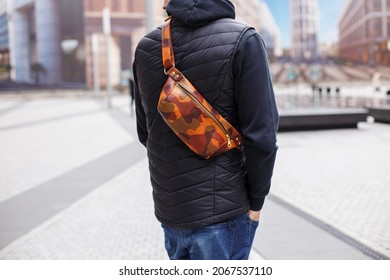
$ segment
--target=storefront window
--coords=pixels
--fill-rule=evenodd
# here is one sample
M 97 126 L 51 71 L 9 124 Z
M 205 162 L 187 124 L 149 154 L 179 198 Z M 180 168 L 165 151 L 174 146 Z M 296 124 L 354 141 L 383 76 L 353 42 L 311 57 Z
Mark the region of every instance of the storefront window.
M 111 7 L 112 12 L 122 12 L 122 5 L 121 5 L 123 1 L 121 0 L 112 0 L 111 5 L 112 9 Z
M 380 18 L 375 18 L 371 21 L 372 23 L 372 35 L 375 36 L 381 36 L 382 34 L 382 19 Z
M 104 0 L 85 0 L 86 2 L 85 6 L 87 11 L 89 11 L 100 12 L 105 5 L 106 5 L 106 1 Z
M 382 10 L 381 7 L 382 9 L 381 5 L 382 7 L 382 0 L 371 0 L 372 2 L 373 11 L 378 12 Z
M 388 16 L 387 19 L 387 33 L 389 34 L 387 34 L 390 39 L 390 16 Z
M 373 21 L 373 35 L 376 36 L 381 36 L 382 34 L 382 22 L 381 18 L 375 18 Z
M 61 56 L 62 66 L 62 81 L 67 82 L 73 82 L 80 83 L 85 82 L 85 54 L 84 31 L 84 11 L 82 1 L 76 0 L 60 0 L 61 26 L 61 48 L 62 52 Z

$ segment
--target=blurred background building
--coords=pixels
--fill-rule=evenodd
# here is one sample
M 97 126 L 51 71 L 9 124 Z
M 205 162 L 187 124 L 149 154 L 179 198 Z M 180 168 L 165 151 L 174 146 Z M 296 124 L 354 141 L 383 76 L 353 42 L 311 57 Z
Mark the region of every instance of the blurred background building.
M 290 9 L 291 31 L 292 42 L 291 43 L 291 55 L 294 60 L 298 62 L 303 61 L 312 61 L 317 58 L 318 38 L 317 34 L 318 20 L 318 5 L 317 0 L 290 0 Z
M 260 23 L 259 32 L 262 36 L 265 42 L 267 49 L 268 57 L 271 58 L 278 57 L 282 56 L 281 35 L 280 29 L 276 22 L 274 17 L 271 12 L 267 4 L 262 0 L 259 1 L 260 5 Z
M 10 65 L 9 52 L 9 43 L 8 30 L 7 9 L 7 0 L 0 0 L 0 78 L 3 78 L 3 76 L 7 76 Z
M 93 75 L 94 61 L 98 63 L 100 88 L 107 85 L 107 68 L 113 85 L 126 85 L 130 76 L 134 50 L 138 42 L 147 30 L 159 25 L 165 16 L 165 12 L 161 9 L 163 1 L 147 0 L 143 1 L 131 0 L 0 0 L 0 33 L 1 39 L 0 52 L 8 53 L 11 49 L 10 63 L 12 67 L 12 78 L 16 82 L 38 83 L 44 85 L 85 85 L 92 88 L 94 80 Z M 270 57 L 280 54 L 280 32 L 271 13 L 263 0 L 232 0 L 236 7 L 237 19 L 254 27 L 262 34 Z M 110 11 L 111 33 L 108 38 L 110 53 L 109 67 L 106 66 L 106 37 L 103 31 L 103 20 L 102 11 L 106 6 Z M 92 37 L 96 38 L 95 45 L 98 59 L 94 60 L 92 44 Z M 6 5 L 8 1 L 8 25 L 7 20 Z M 3 59 L 9 57 L 2 54 Z M 10 38 L 8 47 L 8 33 Z
M 339 20 L 339 45 L 340 57 L 345 60 L 370 64 L 390 65 L 390 0 L 347 0 L 343 11 Z
M 260 15 L 261 11 L 260 4 L 261 0 L 231 0 L 235 7 L 236 15 L 236 20 L 243 22 L 247 24 L 256 28 L 256 30 L 259 30 L 261 23 L 261 17 Z
M 280 30 L 267 4 L 262 0 L 231 0 L 235 6 L 236 10 L 236 19 L 249 25 L 255 27 L 256 30 L 261 34 L 267 48 L 267 53 L 270 58 L 281 55 L 282 51 L 281 46 Z
M 105 39 L 103 34 L 102 11 L 104 7 L 109 8 L 111 19 L 111 34 L 108 39 L 110 46 L 110 78 L 113 84 L 117 85 L 123 82 L 123 75 L 130 71 L 133 51 L 137 42 L 146 31 L 146 22 L 145 3 L 153 4 L 150 10 L 154 11 L 154 19 L 160 23 L 163 15 L 160 1 L 114 0 L 14 0 L 9 2 L 11 6 L 8 17 L 10 26 L 11 62 L 13 66 L 13 79 L 17 82 L 32 82 L 37 81 L 42 84 L 50 85 L 67 84 L 85 84 L 90 87 L 93 82 L 92 75 L 92 53 L 91 40 L 92 34 L 96 34 L 98 42 L 100 87 L 106 85 Z

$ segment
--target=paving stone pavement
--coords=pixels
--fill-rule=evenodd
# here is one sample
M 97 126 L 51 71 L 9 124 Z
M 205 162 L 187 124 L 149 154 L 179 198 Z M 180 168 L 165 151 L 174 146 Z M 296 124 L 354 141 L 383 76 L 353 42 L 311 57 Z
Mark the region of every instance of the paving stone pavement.
M 108 114 L 103 103 L 87 98 L 56 98 L 52 96 L 48 99 L 29 94 L 20 96 L 6 96 L 0 104 L 0 131 L 1 153 L 0 168 L 3 174 L 0 178 L 0 202 L 32 189 L 43 182 L 48 181 L 65 172 L 86 164 L 105 154 L 112 152 L 125 144 L 134 142 L 134 137 L 125 130 Z M 150 187 L 146 160 L 145 158 L 121 174 L 107 182 L 66 209 L 35 228 L 0 251 L 0 259 L 167 259 L 163 246 L 162 231 L 154 218 Z M 123 110 L 127 111 L 124 102 L 120 102 Z
M 162 231 L 154 217 L 149 176 L 141 176 L 148 173 L 147 161 L 144 159 L 93 192 L 78 201 L 70 207 L 38 227 L 28 234 L 0 251 L 0 259 L 126 259 L 130 260 L 149 259 L 167 259 L 164 249 Z
M 272 189 L 272 193 L 309 214 L 384 255 L 390 258 L 390 159 L 390 125 L 375 123 L 359 123 L 359 129 L 349 129 L 297 132 L 279 133 L 278 140 L 280 148 L 276 164 Z
M 5 200 L 39 184 L 56 177 L 68 171 L 114 150 L 134 140 L 135 139 L 119 126 L 98 103 L 87 99 L 66 99 L 62 98 L 40 99 L 30 99 L 16 96 L 12 99 L 2 99 L 0 109 L 0 134 L 1 152 L 0 169 L 2 174 L 0 178 L 0 202 Z
M 390 191 L 388 187 L 390 161 L 386 160 L 389 154 L 390 126 L 378 124 L 361 124 L 359 129 L 280 133 L 279 138 L 280 148 L 275 171 L 272 194 L 386 256 L 390 256 L 389 249 Z M 89 162 L 126 144 L 136 142 L 134 120 L 129 120 L 130 109 L 127 96 L 121 95 L 113 98 L 113 107 L 119 110 L 109 112 L 103 108 L 104 102 L 100 103 L 88 98 L 65 99 L 61 98 L 47 100 L 46 98 L 28 99 L 23 96 L 11 97 L 0 103 L 0 153 L 8 157 L 0 157 L 0 170 L 8 175 L 0 183 L 0 203 L 25 191 L 32 190 L 41 182 Z M 0 250 L 0 259 L 166 259 L 161 229 L 153 214 L 152 200 L 146 159 L 144 158 L 115 177 L 99 186 L 92 192 L 81 198 L 72 205 Z M 19 167 L 32 169 L 31 173 L 24 172 L 21 177 Z M 309 255 L 300 255 L 301 258 L 315 258 L 315 251 Z M 114 118 L 123 118 L 122 127 Z M 55 153 L 59 142 L 62 153 Z M 251 258 L 262 258 L 254 251 Z M 47 131 L 54 133 L 46 140 Z M 39 165 L 42 157 L 47 165 Z

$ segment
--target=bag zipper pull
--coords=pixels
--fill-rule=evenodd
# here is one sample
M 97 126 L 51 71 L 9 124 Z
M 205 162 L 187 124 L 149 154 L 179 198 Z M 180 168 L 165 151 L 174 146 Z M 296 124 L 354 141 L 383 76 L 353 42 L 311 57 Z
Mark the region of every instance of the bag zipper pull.
M 231 139 L 230 135 L 227 134 L 226 137 L 227 137 L 228 145 L 229 149 L 231 146 Z

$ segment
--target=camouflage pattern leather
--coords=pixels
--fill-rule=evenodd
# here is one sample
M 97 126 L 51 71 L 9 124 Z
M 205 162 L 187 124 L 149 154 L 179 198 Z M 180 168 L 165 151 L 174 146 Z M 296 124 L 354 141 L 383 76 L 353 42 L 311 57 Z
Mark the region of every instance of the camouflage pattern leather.
M 231 149 L 240 148 L 242 139 L 241 136 L 231 124 L 222 117 L 203 97 L 175 66 L 173 52 L 170 35 L 170 18 L 163 27 L 162 36 L 162 47 L 164 68 L 168 78 L 161 92 L 158 104 L 158 110 L 164 120 L 173 131 L 192 151 L 206 159 L 223 153 Z

